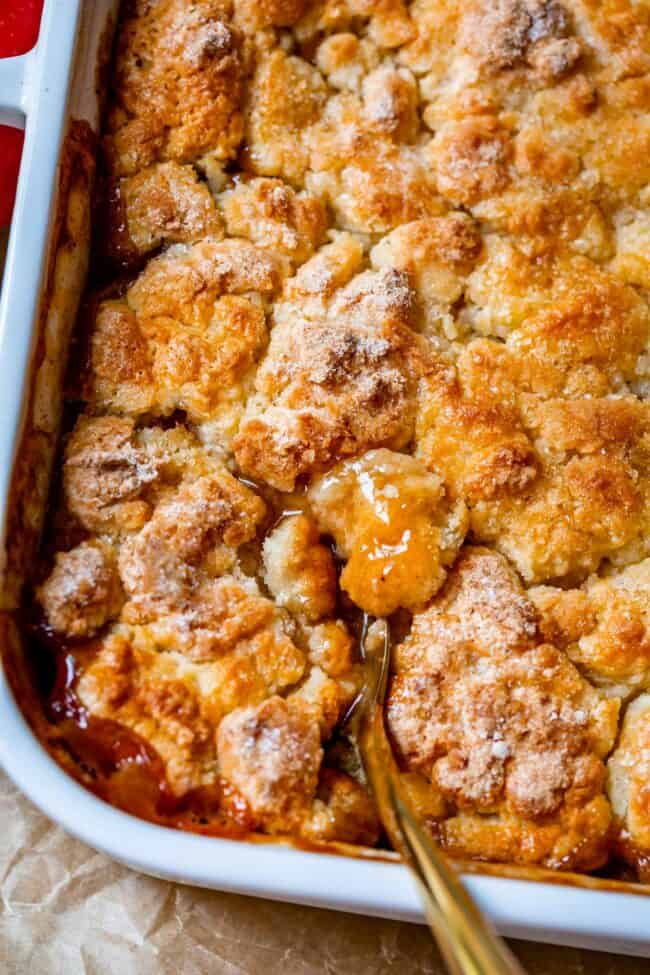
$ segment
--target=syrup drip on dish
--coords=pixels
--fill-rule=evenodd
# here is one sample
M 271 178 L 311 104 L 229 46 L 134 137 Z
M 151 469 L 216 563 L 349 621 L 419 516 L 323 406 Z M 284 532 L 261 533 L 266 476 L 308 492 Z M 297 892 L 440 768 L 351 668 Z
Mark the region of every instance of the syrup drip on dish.
M 254 827 L 247 803 L 235 789 L 223 782 L 216 794 L 214 789 L 196 789 L 179 799 L 172 794 L 166 776 L 163 761 L 154 748 L 138 734 L 117 721 L 89 715 L 77 696 L 76 685 L 83 670 L 82 657 L 92 655 L 94 641 L 76 642 L 64 640 L 41 618 L 26 624 L 25 629 L 30 635 L 29 652 L 42 679 L 40 689 L 44 710 L 52 729 L 48 744 L 73 772 L 80 784 L 110 804 L 148 821 L 206 835 L 233 837 L 243 836 Z

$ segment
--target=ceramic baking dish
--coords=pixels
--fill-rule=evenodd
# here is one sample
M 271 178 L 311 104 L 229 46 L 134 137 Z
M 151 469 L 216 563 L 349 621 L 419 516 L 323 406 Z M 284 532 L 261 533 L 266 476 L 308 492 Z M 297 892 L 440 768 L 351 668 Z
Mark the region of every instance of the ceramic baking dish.
M 111 0 L 46 0 L 40 42 L 27 56 L 0 61 L 0 120 L 26 125 L 26 140 L 0 304 L 0 566 L 4 576 L 4 608 L 10 610 L 36 539 L 39 511 L 44 505 L 57 434 L 64 354 L 84 282 L 89 244 L 89 202 L 92 179 L 92 143 L 99 116 L 97 94 L 101 89 L 101 64 L 106 55 L 117 4 Z M 417 921 L 424 919 L 410 874 L 390 856 L 311 852 L 275 842 L 242 842 L 189 835 L 144 822 L 108 806 L 73 781 L 41 747 L 16 702 L 21 651 L 18 632 L 5 613 L 1 630 L 4 667 L 0 675 L 0 762 L 22 790 L 51 818 L 92 846 L 146 873 L 213 888 L 353 912 Z M 468 886 L 503 934 L 588 948 L 650 955 L 650 899 L 645 888 L 583 878 L 553 877 L 549 872 L 496 870 L 466 877 Z

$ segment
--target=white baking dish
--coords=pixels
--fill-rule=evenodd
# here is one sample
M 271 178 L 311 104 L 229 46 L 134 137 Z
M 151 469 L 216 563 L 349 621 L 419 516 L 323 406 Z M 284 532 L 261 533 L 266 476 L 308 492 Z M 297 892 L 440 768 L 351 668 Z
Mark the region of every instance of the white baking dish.
M 33 373 L 32 360 L 44 329 L 67 331 L 59 310 L 41 309 L 47 276 L 52 274 L 52 241 L 62 141 L 69 118 L 83 118 L 97 129 L 96 85 L 102 38 L 116 4 L 110 0 L 46 0 L 40 42 L 29 55 L 0 63 L 0 120 L 28 119 L 25 146 L 0 308 L 0 525 L 7 525 L 15 458 L 27 417 Z M 202 886 L 354 912 L 422 922 L 423 918 L 416 890 L 408 871 L 397 863 L 386 860 L 301 851 L 278 843 L 247 843 L 190 835 L 146 823 L 108 806 L 78 785 L 53 761 L 31 731 L 14 699 L 6 673 L 0 672 L 0 762 L 19 787 L 51 818 L 92 846 L 147 873 Z M 569 884 L 474 875 L 466 877 L 469 887 L 503 934 L 588 948 L 650 955 L 650 896 Z M 0 567 L 5 553 L 6 532 L 3 526 L 0 542 Z M 66 311 L 70 318 L 76 295 Z

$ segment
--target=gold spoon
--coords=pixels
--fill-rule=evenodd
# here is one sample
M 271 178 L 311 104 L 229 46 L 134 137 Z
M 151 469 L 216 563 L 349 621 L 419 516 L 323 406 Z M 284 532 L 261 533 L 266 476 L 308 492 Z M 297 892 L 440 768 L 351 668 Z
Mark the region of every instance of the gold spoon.
M 383 620 L 377 620 L 364 628 L 362 642 L 365 676 L 365 690 L 347 721 L 343 732 L 358 748 L 368 785 L 373 793 L 382 824 L 392 844 L 413 871 L 419 886 L 428 923 L 452 975 L 524 975 L 523 969 L 483 915 L 452 868 L 419 823 L 406 798 L 385 728 L 384 708 L 390 657 L 390 638 L 388 624 Z

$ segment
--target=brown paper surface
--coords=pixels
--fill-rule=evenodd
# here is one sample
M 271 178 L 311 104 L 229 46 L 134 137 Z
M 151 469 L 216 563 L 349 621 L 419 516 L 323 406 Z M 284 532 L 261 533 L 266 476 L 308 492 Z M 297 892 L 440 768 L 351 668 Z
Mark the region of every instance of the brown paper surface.
M 66 834 L 36 810 L 0 772 L 0 971 L 5 975 L 213 975 L 382 975 L 389 972 L 404 975 L 443 975 L 444 970 L 426 928 L 200 890 L 149 878 L 112 862 Z M 649 962 L 594 953 L 515 942 L 514 947 L 530 975 L 643 975 Z

